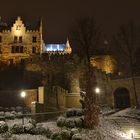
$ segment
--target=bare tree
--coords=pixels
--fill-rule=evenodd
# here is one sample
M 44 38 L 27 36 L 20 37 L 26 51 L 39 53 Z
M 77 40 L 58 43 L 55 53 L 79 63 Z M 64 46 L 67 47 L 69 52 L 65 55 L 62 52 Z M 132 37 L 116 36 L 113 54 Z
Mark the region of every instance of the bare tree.
M 132 78 L 132 82 L 134 90 L 134 94 L 136 102 L 136 107 L 139 108 L 138 96 L 137 95 L 135 79 L 135 73 L 134 69 L 135 63 L 135 53 L 137 52 L 139 44 L 138 46 L 138 40 L 139 40 L 137 35 L 138 35 L 135 29 L 134 23 L 130 22 L 132 23 L 125 25 L 121 25 L 120 27 L 120 31 L 115 35 L 113 39 L 114 41 L 115 47 L 116 45 L 117 49 L 119 49 L 122 54 L 126 57 L 130 67 L 130 74 Z
M 91 65 L 90 59 L 95 53 L 99 51 L 99 45 L 101 36 L 101 32 L 99 27 L 96 24 L 93 18 L 83 18 L 79 20 L 78 20 L 75 28 L 72 32 L 71 37 L 73 43 L 75 47 L 74 50 L 81 58 L 85 60 L 84 62 L 86 69 L 86 79 L 85 90 L 86 94 L 85 94 L 83 103 L 84 105 L 85 122 L 85 126 L 89 128 L 93 128 L 94 126 L 98 125 L 99 121 L 99 108 L 96 103 L 96 94 L 94 89 L 95 89 L 97 85 L 94 69 Z

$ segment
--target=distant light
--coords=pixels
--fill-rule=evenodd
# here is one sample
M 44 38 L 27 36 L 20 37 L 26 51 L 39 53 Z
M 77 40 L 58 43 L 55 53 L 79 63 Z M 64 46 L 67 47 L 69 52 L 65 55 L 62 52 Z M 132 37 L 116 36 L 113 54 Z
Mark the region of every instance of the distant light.
M 131 131 L 130 129 L 130 133 L 132 140 L 134 137 L 134 129 L 132 129 Z
M 64 51 L 65 45 L 66 44 L 48 44 L 45 46 L 46 50 L 47 51 Z
M 21 92 L 21 97 L 24 98 L 25 98 L 26 94 L 26 92 L 24 91 Z
M 96 93 L 100 93 L 100 88 L 96 87 L 95 90 Z

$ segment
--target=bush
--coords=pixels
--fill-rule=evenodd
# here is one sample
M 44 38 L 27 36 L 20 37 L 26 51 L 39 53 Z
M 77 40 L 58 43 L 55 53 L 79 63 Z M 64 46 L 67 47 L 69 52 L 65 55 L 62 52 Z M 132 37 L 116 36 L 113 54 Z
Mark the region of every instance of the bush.
M 46 130 L 46 136 L 47 138 L 51 138 L 51 137 L 53 133 L 49 128 Z
M 0 116 L 4 116 L 5 115 L 4 111 L 0 111 Z
M 65 140 L 69 140 L 70 138 L 70 132 L 67 130 L 62 130 L 61 133 L 62 139 Z
M 78 134 L 74 134 L 72 137 L 72 140 L 82 140 L 82 135 L 81 137 L 80 133 L 76 133 Z
M 59 117 L 57 120 L 57 126 L 62 127 L 65 125 L 66 118 L 64 117 Z
M 80 116 L 84 115 L 84 111 L 81 109 L 76 109 L 75 112 L 76 112 L 76 116 Z
M 58 132 L 54 132 L 51 137 L 51 140 L 62 140 L 62 137 L 60 133 Z
M 38 134 L 43 135 L 47 135 L 47 130 L 43 127 L 41 125 L 37 125 L 36 129 L 37 133 Z
M 31 123 L 28 123 L 23 126 L 24 128 L 24 132 L 30 134 L 36 134 L 37 132 L 35 128 Z
M 8 131 L 8 127 L 7 123 L 3 122 L 5 121 L 0 121 L 0 133 L 6 133 L 4 132 Z
M 15 108 L 16 112 L 22 112 L 23 110 L 24 109 L 20 106 L 18 106 Z
M 2 107 L 0 107 L 0 111 L 4 111 L 4 108 Z
M 81 118 L 75 118 L 75 121 L 74 119 L 76 127 L 82 128 L 83 126 L 83 122 Z
M 15 111 L 17 109 L 14 107 L 10 107 L 9 110 L 11 111 Z
M 79 130 L 76 128 L 72 128 L 71 131 L 71 136 L 73 136 L 75 134 L 79 133 Z
M 70 118 L 68 118 L 67 120 L 66 118 L 65 126 L 69 128 L 74 128 L 75 126 L 75 124 L 74 119 Z
M 22 112 L 17 112 L 16 115 L 17 118 L 22 118 L 23 116 Z
M 8 119 L 14 119 L 15 117 L 15 115 L 9 112 L 5 112 L 5 118 Z
M 11 133 L 16 134 L 20 134 L 24 133 L 24 126 L 23 128 L 22 124 L 14 124 L 10 129 Z
M 36 121 L 33 119 L 31 119 L 27 122 L 30 123 L 34 126 L 36 126 Z
M 75 116 L 76 115 L 75 110 L 76 109 L 68 109 L 66 112 L 66 116 L 69 117 Z

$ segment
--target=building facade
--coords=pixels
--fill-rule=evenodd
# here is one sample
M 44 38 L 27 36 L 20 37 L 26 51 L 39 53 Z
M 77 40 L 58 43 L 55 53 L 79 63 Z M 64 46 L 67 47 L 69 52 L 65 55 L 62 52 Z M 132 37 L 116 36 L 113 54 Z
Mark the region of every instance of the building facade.
M 7 29 L 9 28 L 4 29 L 2 28 L 0 32 L 0 59 L 1 63 L 11 64 L 16 63 L 20 63 L 24 62 L 24 60 L 31 57 L 35 55 L 38 55 L 42 53 L 42 46 L 43 42 L 42 37 L 42 21 L 40 21 L 40 25 L 35 29 L 34 30 L 30 29 L 27 28 L 24 23 L 20 17 L 17 17 L 17 19 L 11 28 Z

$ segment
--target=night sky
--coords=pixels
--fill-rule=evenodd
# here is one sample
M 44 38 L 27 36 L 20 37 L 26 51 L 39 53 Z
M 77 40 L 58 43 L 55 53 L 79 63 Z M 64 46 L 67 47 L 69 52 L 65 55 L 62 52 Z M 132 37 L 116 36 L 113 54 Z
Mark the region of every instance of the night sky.
M 96 19 L 97 23 L 101 24 L 105 34 L 108 36 L 110 36 L 115 33 L 117 29 L 119 24 L 123 23 L 127 23 L 128 21 L 133 20 L 137 23 L 140 23 L 140 0 L 21 0 L 23 1 L 17 0 L 3 0 L 0 4 L 0 14 L 2 18 L 4 21 L 8 21 L 12 20 L 16 18 L 16 16 L 21 16 L 24 20 L 29 21 L 37 21 L 41 15 L 43 18 L 43 27 L 44 37 L 43 37 L 45 41 L 50 43 L 51 42 L 57 43 L 58 42 L 64 42 L 66 39 L 69 31 L 73 25 L 76 19 L 80 17 L 92 16 Z

